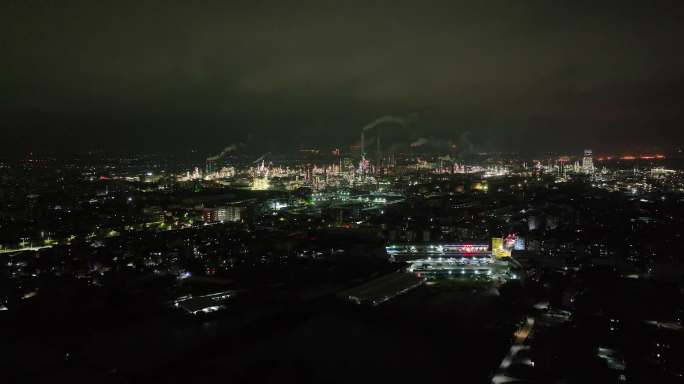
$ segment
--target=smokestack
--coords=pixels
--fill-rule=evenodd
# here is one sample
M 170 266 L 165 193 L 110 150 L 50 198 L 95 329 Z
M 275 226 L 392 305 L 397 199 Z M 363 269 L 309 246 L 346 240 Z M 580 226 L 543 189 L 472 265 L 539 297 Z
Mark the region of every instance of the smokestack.
M 377 142 L 376 161 L 376 172 L 379 167 L 381 158 L 380 141 L 380 134 L 378 129 L 377 134 Z
M 362 128 L 361 135 L 361 151 L 362 157 L 365 153 L 365 131 L 372 129 L 381 124 L 388 123 L 399 124 L 397 125 L 406 126 L 406 121 L 402 118 L 394 116 L 387 115 L 379 118 L 368 124 Z
M 365 130 L 362 130 L 361 133 L 361 148 L 360 146 L 361 153 L 361 157 L 363 157 L 365 153 Z

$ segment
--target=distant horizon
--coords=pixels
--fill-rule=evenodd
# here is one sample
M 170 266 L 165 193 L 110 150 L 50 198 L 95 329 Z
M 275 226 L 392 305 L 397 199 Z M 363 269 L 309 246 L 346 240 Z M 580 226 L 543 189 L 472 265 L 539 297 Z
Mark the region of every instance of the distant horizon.
M 393 151 L 389 153 L 404 155 L 450 155 L 456 159 L 461 158 L 465 159 L 483 156 L 497 156 L 526 158 L 530 159 L 536 157 L 540 159 L 563 156 L 568 156 L 572 158 L 581 158 L 585 149 L 592 149 L 594 158 L 607 161 L 614 160 L 656 160 L 679 159 L 684 158 L 684 149 L 680 147 L 673 147 L 666 149 L 655 147 L 649 149 L 621 150 L 604 150 L 592 148 L 584 148 L 568 151 L 555 150 L 545 151 L 541 150 L 537 151 L 476 151 L 462 156 L 456 151 L 447 151 L 435 149 L 423 149 L 417 148 Z M 71 158 L 84 158 L 88 157 L 99 158 L 112 157 L 121 159 L 134 156 L 170 157 L 185 160 L 202 160 L 218 154 L 220 150 L 208 152 L 191 149 L 183 152 L 173 151 L 117 150 L 102 150 L 65 151 L 59 152 L 37 151 L 22 153 L 6 153 L 0 156 L 0 159 L 15 160 L 50 158 L 57 160 L 65 160 Z M 339 147 L 310 146 L 298 148 L 290 148 L 277 152 L 268 152 L 274 157 L 307 156 L 314 158 L 358 158 L 360 155 L 358 151 L 342 149 L 340 157 L 331 152 Z M 228 157 L 257 157 L 264 154 L 264 150 L 246 148 Z M 321 153 L 313 154 L 305 154 L 309 150 L 317 150 Z M 367 154 L 370 158 L 375 156 L 375 151 Z M 664 158 L 655 158 L 656 155 Z

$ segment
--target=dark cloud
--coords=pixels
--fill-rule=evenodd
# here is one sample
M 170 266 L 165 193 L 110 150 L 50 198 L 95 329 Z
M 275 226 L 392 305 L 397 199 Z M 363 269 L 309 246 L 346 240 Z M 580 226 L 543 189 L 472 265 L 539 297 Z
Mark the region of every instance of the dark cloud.
M 426 136 L 456 140 L 465 132 L 472 132 L 472 141 L 499 146 L 527 147 L 622 146 L 637 140 L 659 144 L 680 141 L 684 102 L 684 56 L 681 52 L 684 14 L 681 2 L 488 1 L 458 2 L 378 1 L 374 2 L 272 1 L 134 1 L 9 1 L 0 6 L 0 111 L 3 117 L 3 135 L 28 147 L 65 146 L 76 148 L 106 145 L 135 148 L 187 148 L 188 141 L 213 151 L 251 135 L 264 144 L 294 145 L 299 143 L 340 145 L 357 139 L 359 129 L 379 116 L 419 114 L 421 118 L 412 125 L 411 139 Z

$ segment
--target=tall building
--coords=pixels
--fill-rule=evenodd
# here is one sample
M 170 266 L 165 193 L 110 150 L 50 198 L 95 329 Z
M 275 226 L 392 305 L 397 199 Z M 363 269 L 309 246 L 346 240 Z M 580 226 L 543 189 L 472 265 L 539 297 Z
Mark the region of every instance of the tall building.
M 239 206 L 222 206 L 224 207 L 210 208 L 203 208 L 202 213 L 203 221 L 208 223 L 219 222 L 231 222 L 240 221 L 242 217 L 243 208 Z
M 582 163 L 582 172 L 586 174 L 592 174 L 594 173 L 594 169 L 593 158 L 592 150 L 588 149 L 584 150 L 584 155 Z
M 216 169 L 216 160 L 213 158 L 207 158 L 206 161 L 205 174 L 209 175 L 209 174 L 213 173 Z
M 225 206 L 227 207 L 222 207 L 218 209 L 217 216 L 218 221 L 229 221 L 231 222 L 240 221 L 242 216 L 242 207 L 236 206 Z

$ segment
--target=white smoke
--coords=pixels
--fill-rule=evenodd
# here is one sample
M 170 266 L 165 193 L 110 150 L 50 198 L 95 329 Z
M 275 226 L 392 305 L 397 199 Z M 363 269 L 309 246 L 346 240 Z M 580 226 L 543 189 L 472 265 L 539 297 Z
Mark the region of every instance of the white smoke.
M 254 161 L 251 163 L 256 164 L 265 159 L 266 157 L 267 156 L 271 154 L 271 152 L 268 152 L 262 155 Z
M 428 143 L 430 141 L 427 139 L 422 137 L 420 138 L 410 144 L 410 147 L 414 148 L 423 146 L 424 145 Z
M 214 156 L 209 157 L 205 160 L 210 161 L 214 161 L 219 160 L 225 156 L 225 155 L 238 149 L 238 147 L 242 144 L 238 143 L 236 146 L 236 144 L 232 144 L 224 148 L 222 152 Z
M 391 123 L 398 124 L 403 126 L 407 124 L 404 118 L 390 115 L 386 115 L 379 118 L 370 123 L 363 127 L 362 131 L 366 131 L 371 129 L 381 124 L 387 123 Z
M 363 127 L 361 131 L 361 152 L 365 154 L 365 132 L 378 126 L 382 124 L 389 123 L 401 125 L 403 127 L 407 125 L 406 120 L 400 117 L 389 115 L 385 115 L 377 119 Z

